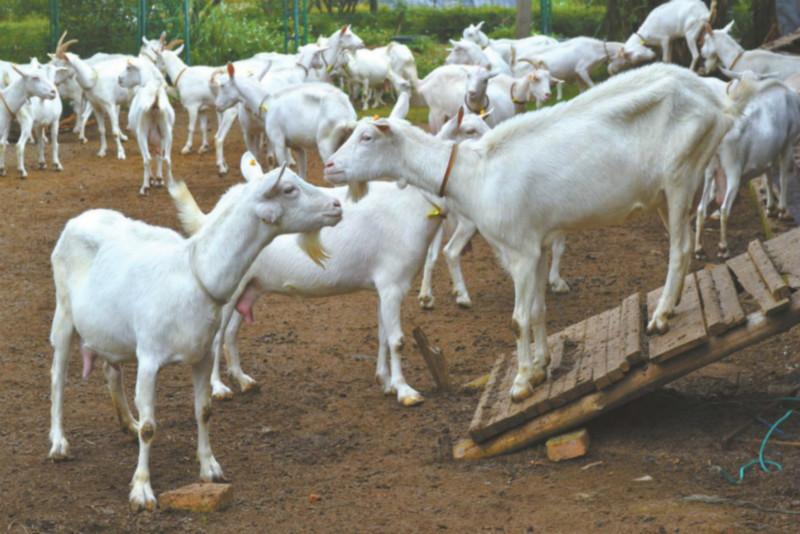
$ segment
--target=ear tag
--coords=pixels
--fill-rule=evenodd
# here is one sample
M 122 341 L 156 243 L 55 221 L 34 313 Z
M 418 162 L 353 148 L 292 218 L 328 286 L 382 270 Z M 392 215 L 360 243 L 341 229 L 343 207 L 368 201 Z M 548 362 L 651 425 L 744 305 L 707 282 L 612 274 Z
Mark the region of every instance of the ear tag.
M 328 65 L 326 69 L 327 74 L 328 73 L 332 72 L 333 68 L 333 65 Z
M 372 119 L 376 121 L 380 119 L 380 116 L 378 114 L 374 114 L 376 115 L 373 115 Z
M 484 116 L 486 114 L 486 110 L 485 108 L 481 108 L 480 111 L 479 115 L 482 116 Z
M 260 110 L 262 113 L 266 113 L 268 110 L 268 105 L 265 103 L 260 106 Z
M 431 219 L 434 218 L 441 217 L 442 213 L 441 209 L 438 205 L 434 204 L 432 204 L 432 209 L 428 212 L 426 216 Z
M 256 166 L 257 164 L 256 160 L 255 159 L 251 159 L 249 163 L 250 166 Z

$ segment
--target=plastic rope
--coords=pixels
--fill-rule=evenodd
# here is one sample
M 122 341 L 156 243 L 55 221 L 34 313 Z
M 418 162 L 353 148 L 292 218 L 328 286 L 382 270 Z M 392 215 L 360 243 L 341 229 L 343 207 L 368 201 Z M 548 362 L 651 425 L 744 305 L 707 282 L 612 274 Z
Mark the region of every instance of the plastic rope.
M 799 412 L 793 409 L 789 409 L 786 413 L 771 425 L 761 442 L 759 450 L 758 457 L 751 460 L 740 467 L 738 473 L 738 479 L 734 477 L 726 471 L 720 467 L 717 468 L 723 477 L 731 484 L 740 484 L 744 479 L 746 472 L 753 466 L 758 465 L 763 472 L 769 473 L 782 471 L 783 467 L 779 462 L 765 458 L 765 449 L 773 433 L 777 431 L 781 431 L 777 428 L 792 415 Z M 800 402 L 800 398 L 796 397 L 785 397 L 777 399 L 778 401 L 787 402 Z

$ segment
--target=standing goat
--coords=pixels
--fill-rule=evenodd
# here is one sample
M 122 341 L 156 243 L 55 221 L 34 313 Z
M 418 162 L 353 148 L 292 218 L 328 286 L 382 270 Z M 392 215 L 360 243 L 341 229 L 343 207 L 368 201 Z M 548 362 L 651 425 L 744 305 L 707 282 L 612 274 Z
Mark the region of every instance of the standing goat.
M 101 356 L 113 404 L 123 430 L 139 436 L 139 460 L 131 482 L 130 501 L 132 509 L 155 509 L 156 501 L 150 482 L 149 461 L 151 445 L 156 432 L 155 407 L 157 374 L 166 364 L 181 363 L 192 365 L 194 389 L 194 408 L 198 431 L 197 453 L 202 481 L 223 480 L 223 471 L 213 455 L 209 440 L 208 423 L 211 414 L 210 379 L 213 361 L 210 352 L 215 332 L 219 328 L 222 309 L 261 250 L 278 234 L 316 231 L 341 219 L 341 208 L 337 201 L 283 169 L 264 175 L 250 154 L 244 154 L 240 170 L 251 182 L 231 188 L 220 200 L 202 230 L 188 240 L 169 229 L 148 225 L 111 210 L 90 210 L 67 222 L 51 256 L 55 283 L 56 305 L 50 338 L 54 351 L 52 368 L 50 458 L 60 460 L 68 457 L 68 444 L 62 428 L 62 412 L 69 351 L 74 332 L 80 337 L 84 379 L 90 374 L 95 358 Z M 133 419 L 123 388 L 121 362 L 137 361 L 136 398 L 139 420 Z
M 536 35 L 518 39 L 490 39 L 482 30 L 483 20 L 476 25 L 472 24 L 463 30 L 462 35 L 463 39 L 472 41 L 484 48 L 490 48 L 497 52 L 507 64 L 513 67 L 514 61 L 514 57 L 527 57 L 541 50 L 558 43 L 556 39 L 543 35 Z
M 701 53 L 705 60 L 704 70 L 707 75 L 713 73 L 720 65 L 730 71 L 737 72 L 749 71 L 762 75 L 769 75 L 784 80 L 795 74 L 800 73 L 800 57 L 792 54 L 784 54 L 760 49 L 746 50 L 729 34 L 735 22 L 731 21 L 724 29 L 710 31 L 704 35 Z
M 12 66 L 13 70 L 19 77 L 4 88 L 0 90 L 0 176 L 6 176 L 5 159 L 6 150 L 8 143 L 8 138 L 13 120 L 31 97 L 52 100 L 57 98 L 57 91 L 55 85 L 49 81 L 41 65 L 37 63 L 27 67 Z M 17 163 L 20 174 L 23 179 L 27 174 L 24 169 L 24 146 L 22 151 L 18 149 L 17 153 L 18 159 Z
M 173 181 L 171 155 L 175 114 L 166 92 L 166 82 L 155 66 L 145 60 L 136 59 L 128 62 L 126 69 L 118 80 L 120 86 L 136 90 L 128 114 L 128 129 L 135 133 L 143 162 L 143 182 L 138 194 L 145 195 L 149 191 L 151 180 L 151 167 L 152 157 L 150 151 L 151 147 L 155 150 L 158 159 L 155 185 L 163 185 L 163 164 L 166 163 L 168 182 Z
M 484 238 L 498 251 L 514 280 L 515 300 L 512 325 L 517 338 L 518 369 L 510 395 L 516 402 L 528 397 L 535 385 L 545 380 L 549 357 L 545 317 L 546 259 L 543 248 L 565 231 L 623 222 L 631 213 L 642 208 L 656 208 L 670 224 L 670 258 L 666 284 L 647 329 L 652 334 L 668 330 L 667 318 L 677 303 L 691 259 L 690 219 L 693 199 L 716 148 L 753 92 L 752 83 L 742 81 L 733 87 L 731 99 L 720 99 L 698 76 L 685 69 L 665 64 L 642 68 L 614 78 L 562 105 L 512 118 L 477 140 L 456 145 L 436 139 L 414 126 L 392 119 L 374 120 L 362 119 L 349 139 L 324 165 L 326 179 L 338 184 L 389 178 L 447 197 L 451 207 L 473 221 Z M 530 353 L 531 321 L 536 344 L 534 361 Z M 598 146 L 596 132 L 601 130 L 610 142 Z M 573 191 L 583 192 L 577 202 Z

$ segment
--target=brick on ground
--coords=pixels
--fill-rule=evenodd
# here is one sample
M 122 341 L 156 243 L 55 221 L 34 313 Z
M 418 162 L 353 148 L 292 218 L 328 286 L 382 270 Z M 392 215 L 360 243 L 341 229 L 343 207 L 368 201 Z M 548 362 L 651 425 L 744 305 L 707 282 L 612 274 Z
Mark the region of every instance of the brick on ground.
M 549 460 L 556 462 L 577 458 L 586 455 L 588 451 L 590 443 L 589 435 L 586 429 L 582 429 L 552 438 L 546 442 L 547 455 Z
M 229 506 L 233 497 L 233 489 L 231 484 L 209 483 L 196 483 L 162 493 L 159 497 L 159 507 L 163 510 L 176 510 L 196 512 L 212 512 L 221 510 Z

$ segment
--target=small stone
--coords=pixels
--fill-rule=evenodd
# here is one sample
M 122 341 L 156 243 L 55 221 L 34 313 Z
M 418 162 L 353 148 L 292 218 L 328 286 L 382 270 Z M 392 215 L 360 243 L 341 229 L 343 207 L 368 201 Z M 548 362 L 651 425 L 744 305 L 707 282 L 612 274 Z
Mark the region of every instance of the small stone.
M 588 451 L 590 442 L 588 431 L 584 429 L 579 430 L 553 438 L 546 442 L 547 455 L 549 460 L 556 462 L 572 459 L 586 455 Z
M 316 493 L 312 493 L 308 495 L 308 500 L 310 504 L 314 504 L 318 502 L 320 500 L 320 496 Z
M 212 512 L 221 510 L 229 506 L 233 498 L 233 489 L 231 484 L 209 483 L 196 483 L 162 493 L 159 497 L 159 507 L 163 510 L 176 510 L 196 512 Z

